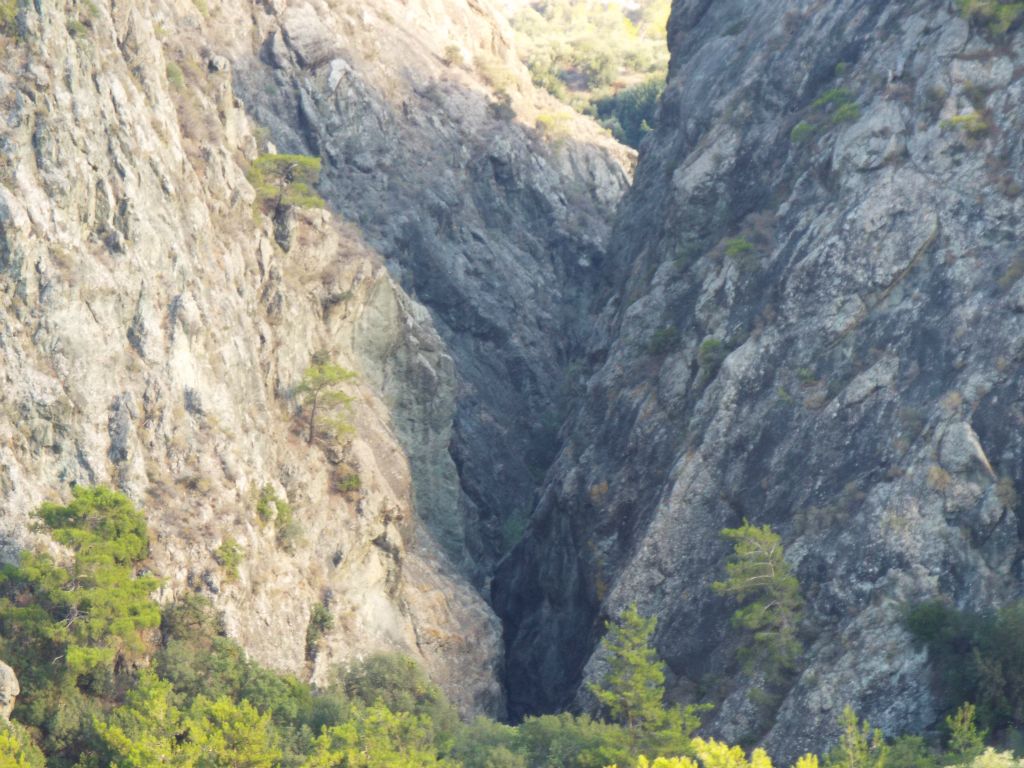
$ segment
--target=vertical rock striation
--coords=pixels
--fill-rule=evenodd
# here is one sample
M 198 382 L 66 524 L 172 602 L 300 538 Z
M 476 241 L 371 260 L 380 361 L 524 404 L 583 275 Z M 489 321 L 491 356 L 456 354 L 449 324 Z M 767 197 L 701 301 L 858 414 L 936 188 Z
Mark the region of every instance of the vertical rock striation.
M 925 658 L 900 626 L 904 605 L 940 594 L 963 606 L 988 606 L 1022 595 L 1019 489 L 1024 478 L 1020 365 L 1024 356 L 1024 268 L 1020 257 L 1024 87 L 1019 28 L 1002 35 L 962 17 L 953 4 L 917 1 L 676 0 L 670 25 L 671 69 L 657 129 L 643 144 L 634 186 L 620 208 L 607 259 L 616 288 L 587 344 L 588 378 L 525 537 L 499 568 L 492 594 L 506 629 L 510 710 L 520 712 L 568 705 L 599 662 L 590 658 L 606 619 L 633 601 L 660 620 L 656 641 L 671 670 L 677 699 L 712 694 L 720 701 L 712 728 L 727 739 L 759 738 L 781 759 L 828 744 L 844 703 L 892 734 L 924 727 L 935 718 Z M 727 601 L 711 592 L 728 550 L 717 531 L 745 519 L 773 525 L 783 536 L 808 602 L 807 650 L 798 676 L 777 708 L 764 713 L 750 703 L 751 682 L 738 673 Z

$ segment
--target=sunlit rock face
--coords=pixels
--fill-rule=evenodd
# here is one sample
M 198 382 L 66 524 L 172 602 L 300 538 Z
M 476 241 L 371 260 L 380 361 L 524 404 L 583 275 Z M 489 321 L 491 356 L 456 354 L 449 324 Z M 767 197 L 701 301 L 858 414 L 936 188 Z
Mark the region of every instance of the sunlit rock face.
M 940 594 L 963 607 L 997 604 L 1020 595 L 1018 492 L 1023 478 L 1021 363 L 1024 341 L 1024 264 L 1021 260 L 1021 31 L 997 39 L 984 25 L 973 27 L 946 3 L 773 0 L 734 2 L 676 1 L 669 29 L 672 64 L 656 131 L 642 145 L 635 183 L 619 210 L 606 262 L 617 291 L 604 307 L 587 344 L 586 385 L 562 432 L 566 436 L 523 540 L 499 567 L 492 594 L 505 623 L 510 710 L 518 713 L 587 703 L 580 684 L 602 668 L 592 655 L 606 619 L 633 601 L 658 619 L 657 646 L 669 664 L 676 699 L 717 698 L 710 731 L 730 740 L 762 741 L 779 759 L 831 744 L 846 703 L 890 734 L 921 729 L 936 717 L 925 658 L 900 625 L 904 605 Z M 759 681 L 741 672 L 734 656 L 742 638 L 728 623 L 733 606 L 710 590 L 729 551 L 718 531 L 746 519 L 780 531 L 807 601 L 806 651 L 791 687 L 767 710 L 750 703 Z
M 20 37 L 2 40 L 0 147 L 0 411 L 0 523 L 7 558 L 32 540 L 28 515 L 43 499 L 65 496 L 70 483 L 107 483 L 123 489 L 146 510 L 154 539 L 151 569 L 164 578 L 162 600 L 192 589 L 212 596 L 232 635 L 260 662 L 324 683 L 337 664 L 382 649 L 413 655 L 466 713 L 503 711 L 501 625 L 481 595 L 485 572 L 504 549 L 503 521 L 527 514 L 533 487 L 552 455 L 550 410 L 560 403 L 564 358 L 582 339 L 587 304 L 599 291 L 605 238 L 632 159 L 588 121 L 577 120 L 565 141 L 544 140 L 531 126 L 551 101 L 536 94 L 508 44 L 506 27 L 487 6 L 470 3 L 335 3 L 160 0 L 75 5 L 45 0 L 19 11 Z M 350 441 L 308 440 L 294 388 L 317 351 L 356 371 Z M 324 209 L 293 210 L 275 221 L 259 207 L 245 171 L 257 154 L 278 151 L 321 156 Z M 265 486 L 292 505 L 299 531 L 285 541 L 255 510 Z M 327 605 L 335 623 L 312 652 L 305 645 L 311 608 Z M 212 555 L 228 538 L 237 541 L 244 555 L 237 578 L 230 578 Z M 486 67 L 505 95 L 481 77 Z

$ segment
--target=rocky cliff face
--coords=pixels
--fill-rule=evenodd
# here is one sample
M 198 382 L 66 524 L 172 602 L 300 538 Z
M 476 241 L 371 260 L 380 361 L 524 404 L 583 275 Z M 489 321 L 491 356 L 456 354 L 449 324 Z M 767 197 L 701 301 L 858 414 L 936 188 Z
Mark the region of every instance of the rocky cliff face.
M 493 594 L 506 628 L 511 710 L 568 705 L 601 664 L 591 656 L 604 621 L 633 601 L 660 620 L 656 643 L 668 662 L 677 699 L 719 698 L 711 729 L 729 739 L 760 739 L 780 758 L 827 745 L 844 703 L 890 733 L 920 729 L 935 718 L 925 658 L 900 626 L 905 604 L 940 594 L 963 606 L 990 605 L 1021 595 L 1019 489 L 1024 478 L 1021 381 L 1024 266 L 1020 256 L 1023 93 L 1021 31 L 998 37 L 983 23 L 964 20 L 953 3 L 924 1 L 676 0 L 670 25 L 671 71 L 657 129 L 643 144 L 634 187 L 621 207 L 609 252 L 619 290 L 602 311 L 587 347 L 588 378 L 525 538 L 499 568 Z M 781 532 L 808 602 L 808 635 L 800 673 L 775 712 L 760 713 L 748 698 L 756 684 L 737 670 L 730 604 L 710 591 L 729 549 L 717 532 L 745 518 Z
M 238 88 L 253 115 L 266 125 L 281 148 L 321 155 L 326 163 L 321 189 L 341 215 L 356 223 L 406 291 L 427 307 L 455 365 L 454 391 L 442 390 L 436 419 L 408 413 L 399 392 L 389 401 L 398 416 L 398 432 L 411 456 L 419 510 L 447 551 L 480 585 L 529 513 L 536 486 L 553 457 L 557 427 L 566 407 L 566 365 L 577 355 L 585 335 L 593 298 L 604 286 L 603 254 L 612 214 L 625 187 L 629 153 L 549 97 L 536 93 L 510 46 L 510 31 L 486 5 L 448 1 L 431 3 L 292 3 L 256 17 L 261 43 L 255 51 L 248 39 L 228 41 Z M 533 127 L 538 115 L 560 115 L 559 128 L 545 133 Z M 454 424 L 444 412 L 454 402 Z
M 496 530 L 508 512 L 495 506 L 503 490 L 519 509 L 528 503 L 520 448 L 538 445 L 544 403 L 557 402 L 558 369 L 581 324 L 573 313 L 589 297 L 607 228 L 596 213 L 617 201 L 626 179 L 609 143 L 581 121 L 596 142 L 546 142 L 520 123 L 537 109 L 523 70 L 514 68 L 501 25 L 485 6 L 444 3 L 421 6 L 188 0 L 78 3 L 44 0 L 19 7 L 17 35 L 1 39 L 0 216 L 0 503 L 6 556 L 30 541 L 27 513 L 74 481 L 120 486 L 146 509 L 154 536 L 153 569 L 165 578 L 165 598 L 190 588 L 212 595 L 231 632 L 261 662 L 323 680 L 337 662 L 376 650 L 397 649 L 416 656 L 465 712 L 502 710 L 500 625 L 465 575 L 501 550 L 493 530 L 479 535 L 468 551 L 463 518 L 480 512 Z M 259 212 L 243 170 L 258 153 L 274 146 L 324 155 L 327 210 L 298 211 L 275 223 Z M 315 351 L 356 369 L 353 440 L 346 445 L 306 441 L 293 389 Z M 500 104 L 479 77 L 443 61 L 445 38 L 466 55 L 502 57 L 511 75 Z M 265 486 L 291 504 L 300 528 L 285 541 L 255 514 L 258 495 Z M 326 605 L 336 621 L 313 655 L 305 647 L 307 623 L 315 603 Z M 214 551 L 233 538 L 244 556 L 236 579 L 215 562 Z M 483 479 L 488 462 L 505 465 L 508 479 L 491 488 Z M 432 309 L 411 299 L 384 263 Z

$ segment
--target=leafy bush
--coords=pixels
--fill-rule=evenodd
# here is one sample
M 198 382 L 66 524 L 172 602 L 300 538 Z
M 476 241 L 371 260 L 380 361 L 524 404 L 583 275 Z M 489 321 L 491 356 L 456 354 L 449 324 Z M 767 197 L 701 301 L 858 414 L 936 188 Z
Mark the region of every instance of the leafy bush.
M 315 658 L 319 641 L 333 626 L 333 618 L 327 607 L 321 603 L 315 603 L 311 608 L 305 640 L 306 659 L 312 660 Z
M 946 129 L 954 129 L 961 130 L 972 138 L 981 138 L 989 132 L 990 127 L 983 117 L 976 110 L 967 114 L 957 115 L 942 122 L 942 127 Z
M 805 121 L 801 121 L 790 131 L 790 141 L 796 144 L 802 144 L 812 139 L 817 132 L 817 127 L 814 125 Z
M 168 62 L 166 66 L 165 71 L 168 82 L 173 89 L 178 90 L 182 89 L 185 83 L 184 74 L 180 66 L 174 62 Z
M 361 477 L 355 473 L 349 473 L 338 478 L 335 483 L 335 487 L 339 492 L 346 493 L 358 491 L 362 488 Z
M 729 350 L 722 340 L 713 337 L 709 337 L 702 342 L 698 349 L 697 358 L 698 364 L 705 376 L 710 376 L 714 374 L 728 355 Z
M 226 575 L 230 580 L 238 579 L 239 573 L 239 567 L 243 559 L 243 551 L 235 540 L 230 537 L 223 540 L 214 553 L 214 558 L 218 564 L 223 567 Z

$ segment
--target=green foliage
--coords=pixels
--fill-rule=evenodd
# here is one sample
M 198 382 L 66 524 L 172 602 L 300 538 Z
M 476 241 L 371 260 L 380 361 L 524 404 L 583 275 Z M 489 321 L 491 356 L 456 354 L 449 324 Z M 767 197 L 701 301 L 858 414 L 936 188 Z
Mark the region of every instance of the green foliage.
M 346 493 L 358 491 L 362 488 L 361 477 L 355 473 L 349 473 L 338 478 L 335 483 L 335 487 L 339 492 Z
M 823 108 L 827 107 L 838 108 L 853 101 L 853 97 L 846 88 L 837 87 L 828 90 L 816 99 L 811 106 L 814 108 Z
M 319 641 L 333 626 L 333 618 L 327 607 L 321 603 L 315 603 L 311 608 L 305 640 L 305 649 L 307 659 L 311 660 L 315 658 Z
M 843 728 L 839 743 L 826 759 L 826 768 L 885 768 L 888 748 L 880 730 L 872 728 L 867 721 L 861 723 L 852 709 L 847 706 L 843 711 L 840 722 Z
M 845 122 L 854 122 L 860 118 L 860 108 L 854 101 L 840 105 L 832 114 L 832 120 L 833 124 L 837 124 Z
M 756 247 L 748 239 L 741 237 L 729 239 L 725 241 L 725 254 L 730 260 L 734 262 L 741 271 L 747 272 L 755 270 L 759 265 L 760 260 Z
M 531 73 L 534 83 L 583 112 L 596 113 L 618 138 L 635 146 L 643 136 L 644 128 L 653 124 L 653 111 L 668 67 L 665 36 L 670 0 L 646 0 L 633 6 L 585 3 L 578 0 L 549 0 L 542 4 L 527 5 L 512 21 L 517 34 L 517 45 Z
M 962 612 L 937 601 L 917 605 L 908 613 L 907 626 L 912 635 L 927 646 L 932 664 L 938 675 L 940 692 L 949 711 L 962 702 L 972 702 L 977 706 L 976 715 L 979 724 L 994 731 L 1024 727 L 1024 602 L 1012 603 L 997 611 L 982 613 Z
M 9 648 L 16 658 L 51 653 L 50 658 L 63 660 L 49 677 L 51 683 L 66 674 L 72 682 L 94 673 L 102 677 L 112 673 L 117 662 L 139 654 L 144 648 L 143 633 L 159 624 L 159 610 L 149 596 L 160 583 L 151 576 L 135 576 L 135 566 L 148 555 L 148 541 L 144 517 L 126 497 L 105 487 L 74 487 L 70 505 L 45 503 L 37 513 L 54 540 L 70 549 L 73 561 L 65 566 L 57 564 L 49 555 L 24 552 L 19 566 L 5 566 L 0 572 L 0 622 L 5 650 Z
M 986 733 L 978 730 L 975 720 L 976 712 L 975 705 L 968 703 L 963 703 L 954 714 L 946 717 L 945 722 L 949 734 L 948 749 L 951 756 L 957 764 L 966 764 L 983 753 Z
M 428 679 L 420 667 L 409 658 L 397 653 L 373 654 L 360 662 L 350 665 L 344 672 L 340 681 L 342 689 L 349 699 L 367 706 L 382 705 L 395 712 L 402 712 L 424 717 L 434 724 L 437 739 L 442 746 L 447 743 L 458 719 L 457 715 L 439 688 Z
M 0 0 L 0 34 L 7 36 L 15 35 L 18 33 L 17 20 L 18 5 L 17 0 Z
M 1024 3 L 1005 0 L 956 0 L 957 7 L 963 16 L 973 21 L 984 25 L 994 35 L 1004 35 L 1018 20 L 1024 13 Z
M 395 712 L 382 705 L 355 705 L 345 722 L 325 729 L 315 741 L 312 755 L 303 764 L 303 768 L 377 768 L 384 765 L 393 768 L 425 768 L 429 766 L 446 766 L 458 768 L 457 764 L 439 756 L 434 741 L 434 728 L 427 717 L 402 711 Z
M 697 354 L 697 361 L 704 378 L 710 378 L 718 369 L 728 355 L 729 351 L 727 345 L 720 339 L 713 337 L 709 337 L 700 344 Z
M 260 490 L 255 506 L 257 515 L 261 522 L 275 524 L 277 544 L 290 551 L 301 534 L 301 529 L 290 504 L 278 496 L 272 485 L 266 483 Z
M 795 144 L 802 144 L 811 140 L 817 132 L 817 127 L 813 124 L 805 121 L 801 121 L 790 131 L 790 141 Z
M 239 566 L 243 559 L 243 551 L 236 541 L 232 537 L 227 537 L 223 541 L 214 552 L 214 558 L 218 564 L 223 567 L 226 575 L 231 580 L 237 579 L 239 574 Z
M 180 66 L 174 62 L 168 62 L 165 69 L 166 76 L 169 84 L 174 90 L 180 90 L 184 88 L 185 83 L 184 74 Z
M 643 618 L 633 603 L 620 617 L 618 622 L 606 622 L 606 634 L 601 644 L 608 657 L 609 669 L 601 684 L 590 684 L 588 688 L 604 708 L 612 720 L 633 730 L 660 724 L 663 717 L 664 679 L 664 666 L 650 642 L 656 626 L 655 617 Z
M 327 360 L 322 354 L 314 355 L 313 363 L 304 372 L 302 378 L 295 391 L 304 408 L 308 410 L 308 423 L 307 442 L 311 445 L 316 435 L 316 426 L 318 414 L 322 416 L 333 438 L 338 441 L 345 435 L 352 431 L 352 427 L 344 415 L 343 410 L 348 408 L 354 399 L 342 391 L 340 386 L 356 378 L 356 373 Z
M 261 714 L 247 701 L 236 702 L 227 697 L 212 699 L 198 695 L 186 712 L 177 705 L 178 698 L 169 683 L 149 673 L 142 673 L 136 689 L 129 693 L 125 704 L 115 709 L 105 722 L 98 722 L 96 727 L 102 749 L 117 768 L 151 768 L 156 765 L 170 765 L 182 768 L 268 768 L 279 765 L 282 754 L 269 715 Z
M 5 723 L 0 719 L 0 768 L 45 768 L 45 758 L 24 728 L 12 723 Z
M 641 747 L 630 744 L 631 739 L 621 726 L 593 720 L 586 716 L 574 716 L 568 713 L 528 718 L 519 726 L 519 743 L 527 766 L 569 768 L 596 768 L 621 762 L 625 764 L 633 752 Z M 472 768 L 467 762 L 466 768 Z
M 665 687 L 664 666 L 651 642 L 657 619 L 642 617 L 633 603 L 620 616 L 617 622 L 606 622 L 606 634 L 601 643 L 602 652 L 607 656 L 608 670 L 599 684 L 588 684 L 588 688 L 609 718 L 610 723 L 624 727 L 626 739 L 609 737 L 611 732 L 600 729 L 589 729 L 602 738 L 589 749 L 601 751 L 602 759 L 618 759 L 608 751 L 625 745 L 632 753 L 641 750 L 649 754 L 668 754 L 686 752 L 689 748 L 690 734 L 700 726 L 698 715 L 703 707 L 688 707 L 684 710 L 664 705 Z M 576 724 L 586 730 L 587 723 Z
M 66 28 L 71 37 L 76 38 L 76 39 L 87 35 L 89 30 L 87 26 L 78 19 L 70 19 L 66 24 Z
M 160 585 L 156 577 L 135 575 L 140 563 L 148 554 L 148 539 L 144 517 L 125 496 L 107 488 L 76 486 L 69 505 L 46 503 L 35 513 L 55 541 L 65 546 L 70 555 L 59 564 L 48 554 L 23 551 L 19 565 L 5 565 L 0 572 L 0 652 L 19 673 L 23 690 L 15 715 L 40 731 L 42 747 L 61 759 L 82 749 L 82 741 L 98 708 L 97 698 L 113 688 L 131 663 L 145 655 L 151 630 L 159 624 L 160 610 L 150 595 Z
M 722 530 L 722 535 L 734 543 L 734 551 L 726 565 L 727 579 L 713 583 L 713 589 L 736 600 L 741 606 L 733 615 L 733 624 L 751 633 L 754 645 L 752 651 L 746 654 L 748 665 L 762 667 L 770 684 L 792 669 L 802 651 L 802 646 L 796 634 L 803 605 L 799 584 L 785 560 L 780 537 L 767 525 L 757 527 L 744 520 L 740 527 Z
M 639 147 L 641 141 L 654 124 L 657 107 L 665 86 L 664 77 L 658 74 L 636 85 L 625 88 L 611 95 L 595 100 L 595 106 L 599 120 L 610 129 L 617 140 L 635 148 Z
M 290 207 L 309 208 L 324 208 L 325 202 L 315 191 L 314 186 L 318 182 L 321 169 L 321 158 L 303 155 L 287 154 L 263 154 L 254 160 L 247 173 L 247 177 L 256 192 L 258 203 L 275 215 Z
M 679 342 L 680 335 L 675 326 L 670 325 L 654 332 L 646 345 L 646 352 L 651 355 L 656 356 L 662 356 L 667 354 L 675 348 L 676 348 Z
M 990 127 L 981 114 L 976 111 L 955 116 L 949 119 L 943 120 L 941 125 L 945 129 L 953 129 L 962 131 L 967 134 L 970 138 L 977 139 L 986 135 L 989 131 Z

